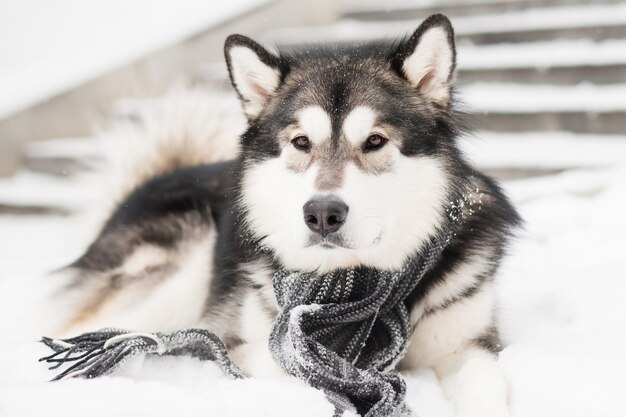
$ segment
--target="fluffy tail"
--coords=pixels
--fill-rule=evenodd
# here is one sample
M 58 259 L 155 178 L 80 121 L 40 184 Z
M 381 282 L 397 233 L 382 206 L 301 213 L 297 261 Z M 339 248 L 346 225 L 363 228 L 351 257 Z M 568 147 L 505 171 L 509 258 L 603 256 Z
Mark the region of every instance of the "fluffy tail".
M 97 201 L 81 215 L 81 234 L 92 242 L 78 261 L 56 272 L 50 303 L 43 309 L 59 316 L 49 332 L 56 335 L 72 333 L 83 326 L 90 330 L 100 324 L 143 329 L 161 330 L 195 321 L 203 308 L 210 275 L 210 257 L 216 234 L 211 225 L 200 222 L 191 213 L 155 219 L 105 231 L 102 226 L 116 208 L 137 188 L 150 179 L 183 167 L 216 162 L 234 158 L 238 152 L 239 136 L 245 128 L 245 119 L 234 97 L 222 94 L 188 90 L 172 93 L 159 99 L 125 101 L 117 111 L 117 116 L 99 134 L 105 155 L 102 166 L 96 167 L 94 187 L 101 191 Z M 162 247 L 144 237 L 150 235 L 151 227 L 177 236 L 176 245 Z M 93 258 L 99 262 L 97 267 L 88 266 Z M 184 238 L 175 234 L 183 230 L 186 234 Z M 88 259 L 84 266 L 79 261 Z
M 105 153 L 103 171 L 109 198 L 113 204 L 118 203 L 138 186 L 150 179 L 182 167 L 216 162 L 234 158 L 238 151 L 238 138 L 245 129 L 245 118 L 234 96 L 221 93 L 195 90 L 173 92 L 159 99 L 126 101 L 117 106 L 118 114 L 99 135 L 102 140 Z

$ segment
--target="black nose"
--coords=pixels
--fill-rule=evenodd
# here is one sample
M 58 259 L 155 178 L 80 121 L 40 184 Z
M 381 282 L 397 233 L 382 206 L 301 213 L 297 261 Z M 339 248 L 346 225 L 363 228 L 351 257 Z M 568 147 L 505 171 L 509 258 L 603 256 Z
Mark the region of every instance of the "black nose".
M 337 231 L 346 221 L 348 210 L 348 206 L 340 200 L 330 197 L 315 198 L 307 202 L 303 207 L 304 217 L 304 221 L 311 231 L 318 233 L 325 237 L 329 234 Z

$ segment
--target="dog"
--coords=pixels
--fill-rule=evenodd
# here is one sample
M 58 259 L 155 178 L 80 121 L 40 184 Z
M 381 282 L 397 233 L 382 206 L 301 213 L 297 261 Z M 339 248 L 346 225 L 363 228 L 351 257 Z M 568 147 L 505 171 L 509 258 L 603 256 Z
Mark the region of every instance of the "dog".
M 398 370 L 433 369 L 460 416 L 507 417 L 507 384 L 497 365 L 497 355 L 502 346 L 497 328 L 494 276 L 521 219 L 495 181 L 471 167 L 455 143 L 463 131 L 462 115 L 456 108 L 454 87 L 456 55 L 453 27 L 444 15 L 427 17 L 412 35 L 400 40 L 383 40 L 355 44 L 313 45 L 274 53 L 244 35 L 230 35 L 225 42 L 225 56 L 230 79 L 242 105 L 246 120 L 230 121 L 215 113 L 216 104 L 204 113 L 202 100 L 173 116 L 162 109 L 139 118 L 129 130 L 141 139 L 123 155 L 127 160 L 115 206 L 84 254 L 60 272 L 69 280 L 62 300 L 75 308 L 62 329 L 65 335 L 103 327 L 119 327 L 142 331 L 160 331 L 195 326 L 208 328 L 223 339 L 234 360 L 248 375 L 281 375 L 268 350 L 268 338 L 277 310 L 271 279 L 278 269 L 321 273 L 358 266 L 394 271 L 419 251 L 446 222 L 463 220 L 438 260 L 407 298 L 413 333 Z M 239 142 L 232 132 L 242 126 Z

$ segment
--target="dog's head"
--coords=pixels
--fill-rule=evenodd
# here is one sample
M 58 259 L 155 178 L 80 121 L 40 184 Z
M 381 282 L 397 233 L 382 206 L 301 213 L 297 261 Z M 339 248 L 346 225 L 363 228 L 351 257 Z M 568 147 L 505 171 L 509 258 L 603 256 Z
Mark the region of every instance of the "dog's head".
M 452 83 L 455 67 L 455 52 L 453 31 L 448 19 L 440 14 L 425 20 L 411 36 L 401 41 L 388 41 L 329 47 L 311 46 L 289 53 L 273 54 L 247 37 L 232 34 L 226 41 L 225 52 L 230 78 L 242 102 L 250 126 L 242 138 L 242 177 L 239 196 L 242 220 L 252 237 L 273 251 L 280 263 L 289 269 L 327 271 L 344 267 L 364 265 L 385 269 L 396 269 L 435 232 L 445 216 L 444 208 L 453 174 L 451 170 L 458 158 L 454 142 L 455 128 L 451 110 Z

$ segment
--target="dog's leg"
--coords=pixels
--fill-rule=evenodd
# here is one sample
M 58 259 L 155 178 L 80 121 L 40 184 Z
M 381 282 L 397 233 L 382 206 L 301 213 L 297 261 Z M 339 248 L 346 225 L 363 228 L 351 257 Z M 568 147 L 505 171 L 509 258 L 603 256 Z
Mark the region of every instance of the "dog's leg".
M 76 291 L 82 292 L 86 304 L 64 330 L 65 335 L 76 335 L 86 331 L 93 331 L 105 327 L 127 328 L 137 331 L 166 331 L 194 327 L 202 313 L 211 276 L 210 259 L 214 236 L 208 233 L 204 238 L 194 240 L 175 250 L 160 250 L 161 256 L 153 256 L 147 259 L 136 269 L 130 264 L 139 257 L 134 254 L 148 252 L 141 246 L 131 254 L 126 262 L 114 270 L 101 272 L 96 276 L 85 276 L 90 271 L 81 271 L 83 280 L 101 281 L 95 291 L 88 288 L 78 287 Z
M 507 402 L 507 384 L 496 362 L 496 357 L 493 353 L 481 348 L 471 347 L 442 358 L 434 367 L 440 379 L 442 387 L 448 398 L 452 401 L 456 408 L 458 417 L 509 417 L 509 412 Z
M 269 339 L 275 314 L 267 308 L 267 303 L 264 302 L 265 296 L 273 296 L 272 289 L 270 285 L 265 285 L 260 289 L 253 289 L 248 287 L 243 293 L 239 294 L 237 306 L 222 306 L 222 310 L 237 311 L 238 320 L 225 320 L 227 324 L 220 326 L 228 329 L 224 331 L 225 336 L 236 328 L 235 338 L 240 342 L 231 348 L 230 353 L 233 360 L 248 376 L 263 377 L 279 377 L 287 375 L 274 360 L 269 350 Z M 257 276 L 270 273 L 263 270 Z M 271 274 L 266 282 L 271 283 Z M 207 322 L 211 321 L 210 317 Z
M 247 375 L 257 377 L 282 377 L 286 376 L 285 372 L 281 369 L 273 359 L 270 354 L 267 341 L 263 342 L 245 343 L 234 348 L 231 352 L 232 359 Z
M 459 417 L 508 417 L 507 392 L 507 384 L 496 362 L 499 344 L 493 325 L 494 297 L 493 289 L 491 283 L 485 283 L 472 295 L 466 296 L 450 304 L 421 314 L 418 320 L 406 355 L 400 368 L 411 369 L 432 367 L 438 375 L 444 392 L 453 403 Z

